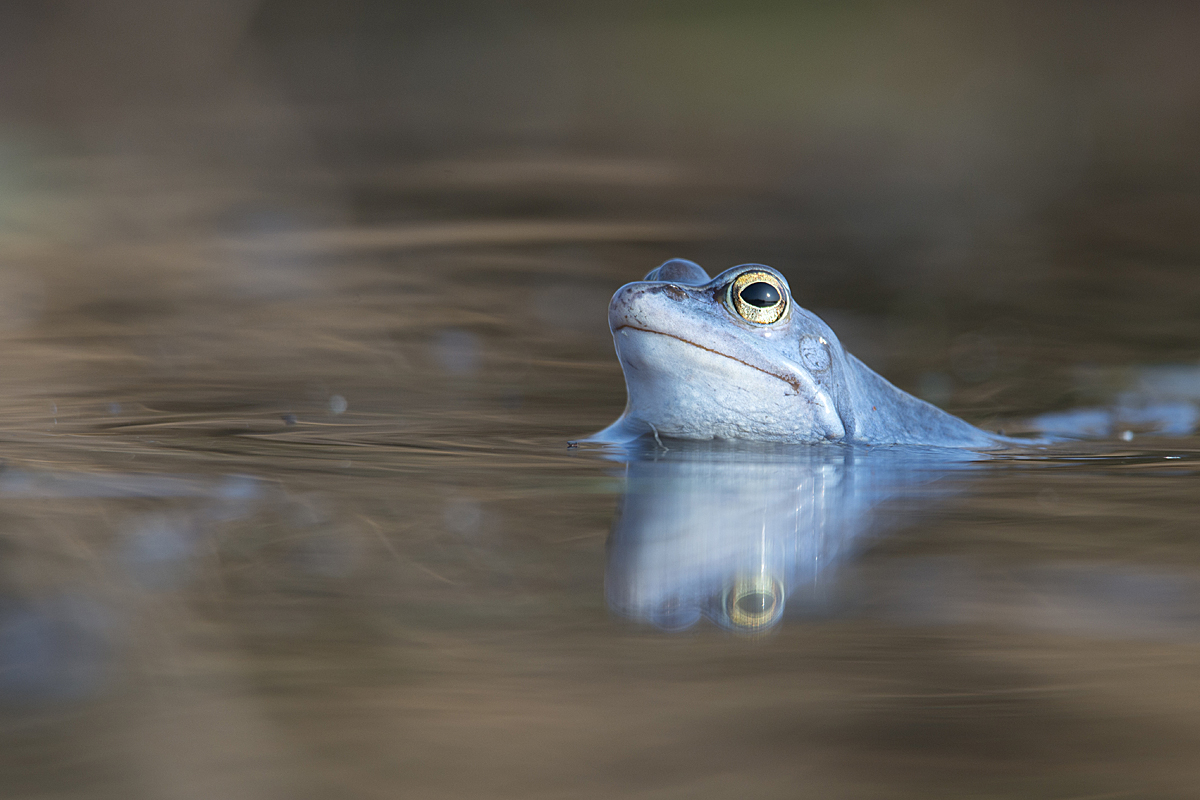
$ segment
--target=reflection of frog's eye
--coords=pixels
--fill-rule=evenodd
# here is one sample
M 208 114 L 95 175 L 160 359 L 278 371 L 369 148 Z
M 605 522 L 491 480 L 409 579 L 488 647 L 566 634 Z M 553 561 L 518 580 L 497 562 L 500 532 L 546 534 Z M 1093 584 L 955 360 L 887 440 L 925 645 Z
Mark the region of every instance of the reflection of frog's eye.
M 729 286 L 727 302 L 731 309 L 745 320 L 758 324 L 771 324 L 780 320 L 787 310 L 787 293 L 777 278 L 769 273 L 753 271 L 741 274 Z
M 778 622 L 782 615 L 785 597 L 782 585 L 778 580 L 763 574 L 738 580 L 726 590 L 723 600 L 724 616 L 733 627 L 748 632 L 762 631 Z

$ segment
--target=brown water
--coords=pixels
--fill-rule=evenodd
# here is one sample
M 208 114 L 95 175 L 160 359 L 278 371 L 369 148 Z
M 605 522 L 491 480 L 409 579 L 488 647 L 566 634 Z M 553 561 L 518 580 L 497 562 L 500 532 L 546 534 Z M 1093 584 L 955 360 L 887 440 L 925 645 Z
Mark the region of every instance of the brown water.
M 1195 398 L 1200 332 L 1193 99 L 1194 36 L 1170 16 L 1103 13 L 1094 28 L 1046 11 L 1034 35 L 1017 20 L 932 6 L 899 17 L 760 9 L 748 16 L 537 12 L 450 22 L 431 11 L 393 48 L 379 19 L 282 14 L 279 4 L 217 4 L 253 66 L 209 86 L 206 57 L 231 51 L 215 22 L 195 41 L 147 24 L 153 51 L 178 71 L 128 70 L 77 45 L 128 34 L 129 19 L 65 14 L 34 52 L 139 77 L 62 97 L 0 129 L 0 796 L 17 798 L 668 797 L 1197 797 L 1200 741 L 1200 449 L 1196 437 L 1104 439 L 963 462 L 894 461 L 836 450 L 708 452 L 670 443 L 631 462 L 568 443 L 617 417 L 625 391 L 604 319 L 611 292 L 671 256 L 694 258 L 712 271 L 751 261 L 781 268 L 800 303 L 826 318 L 851 350 L 898 384 L 980 424 L 1013 428 L 1035 413 L 1112 402 L 1126 392 Z M 730 582 L 781 542 L 806 556 L 777 574 L 787 609 L 755 633 L 721 615 Z M 786 531 L 745 544 L 706 510 L 714 490 Z
M 1192 439 L 1070 445 L 974 465 L 969 481 L 880 534 L 821 583 L 828 599 L 814 611 L 795 601 L 769 635 L 746 638 L 704 620 L 676 635 L 611 612 L 605 605 L 606 543 L 623 483 L 623 467 L 593 450 L 568 451 L 566 440 L 599 428 L 620 412 L 624 388 L 604 325 L 607 294 L 678 244 L 678 225 L 602 221 L 588 223 L 348 226 L 188 241 L 113 242 L 94 252 L 58 249 L 21 284 L 36 294 L 36 317 L 10 331 L 4 351 L 3 594 L 0 615 L 4 790 L 11 797 L 664 796 L 1193 796 L 1200 731 L 1200 556 L 1195 519 L 1199 450 Z M 54 265 L 73 256 L 87 262 L 62 283 Z M 1026 402 L 1019 369 L 1002 390 Z M 820 509 L 823 518 L 842 513 L 853 492 Z M 896 324 L 862 314 L 864 330 Z

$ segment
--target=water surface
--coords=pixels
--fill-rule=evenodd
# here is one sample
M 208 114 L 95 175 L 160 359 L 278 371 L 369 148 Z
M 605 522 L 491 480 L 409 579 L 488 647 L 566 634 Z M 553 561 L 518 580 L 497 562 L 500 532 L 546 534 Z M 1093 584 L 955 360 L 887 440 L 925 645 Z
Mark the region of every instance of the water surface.
M 1199 453 L 1192 438 L 1091 442 L 983 456 L 898 448 L 740 448 L 651 441 L 630 454 L 567 446 L 567 440 L 603 426 L 619 412 L 624 390 L 603 322 L 607 294 L 671 243 L 602 242 L 551 226 L 502 243 L 360 243 L 350 228 L 323 245 L 297 240 L 298 260 L 187 271 L 189 253 L 255 252 L 243 238 L 144 254 L 177 269 L 84 274 L 75 293 L 44 283 L 40 316 L 9 334 L 0 489 L 3 550 L 0 657 L 6 795 L 15 797 L 636 796 L 955 796 L 966 789 L 988 796 L 1188 796 L 1196 774 L 1200 553 L 1194 534 Z M 670 238 L 668 226 L 635 235 Z

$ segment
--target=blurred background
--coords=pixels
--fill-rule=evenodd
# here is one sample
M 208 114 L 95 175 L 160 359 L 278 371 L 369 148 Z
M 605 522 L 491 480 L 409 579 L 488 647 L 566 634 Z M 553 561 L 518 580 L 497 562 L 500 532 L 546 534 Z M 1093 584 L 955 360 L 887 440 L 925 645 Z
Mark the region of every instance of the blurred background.
M 714 273 L 750 261 L 780 268 L 799 303 L 825 318 L 853 353 L 900 386 L 983 425 L 1109 401 L 1131 392 L 1190 401 L 1200 397 L 1200 7 L 1176 2 L 420 2 L 276 0 L 8 1 L 0 8 L 0 541 L 0 797 L 689 796 L 1193 796 L 1198 706 L 1194 438 L 1164 456 L 1127 453 L 1086 473 L 1084 455 L 994 474 L 985 489 L 868 556 L 851 584 L 859 599 L 754 643 L 709 630 L 676 638 L 615 623 L 604 608 L 604 547 L 622 477 L 612 464 L 565 453 L 565 442 L 608 425 L 622 410 L 625 390 L 605 320 L 611 292 L 670 257 L 692 258 Z
M 1061 368 L 1195 359 L 1198 351 L 1196 259 L 1198 67 L 1192 44 L 1199 13 L 1180 4 L 974 3 L 399 3 L 355 2 L 7 3 L 1 12 L 0 139 L 5 329 L 27 332 L 81 303 L 119 327 L 122 308 L 145 301 L 145 314 L 216 305 L 156 330 L 157 363 L 199 355 L 198 331 L 220 338 L 245 325 L 228 305 L 286 295 L 327 296 L 347 264 L 369 261 L 450 294 L 488 282 L 525 282 L 525 299 L 481 295 L 483 310 L 556 348 L 581 325 L 589 357 L 612 289 L 669 256 L 690 257 L 714 271 L 754 260 L 783 269 L 802 304 L 827 315 L 852 350 L 906 388 L 975 416 L 1071 404 L 1082 383 Z M 462 262 L 498 245 L 516 273 Z M 291 328 L 277 347 L 300 347 L 306 333 Z

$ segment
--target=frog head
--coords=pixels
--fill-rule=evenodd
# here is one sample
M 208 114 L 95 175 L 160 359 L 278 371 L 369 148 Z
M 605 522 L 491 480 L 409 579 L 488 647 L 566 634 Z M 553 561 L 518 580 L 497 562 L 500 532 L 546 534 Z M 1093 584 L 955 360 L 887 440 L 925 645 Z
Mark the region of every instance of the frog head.
M 845 367 L 846 355 L 832 330 L 815 315 L 795 304 L 785 278 L 772 268 L 754 263 L 733 267 L 712 278 L 698 264 L 676 258 L 651 271 L 643 280 L 625 285 L 616 292 L 609 307 L 609 322 L 627 386 L 627 405 L 623 417 L 595 438 L 619 442 L 645 433 L 688 439 L 748 439 L 796 442 L 837 441 L 847 436 L 836 398 L 837 376 Z

